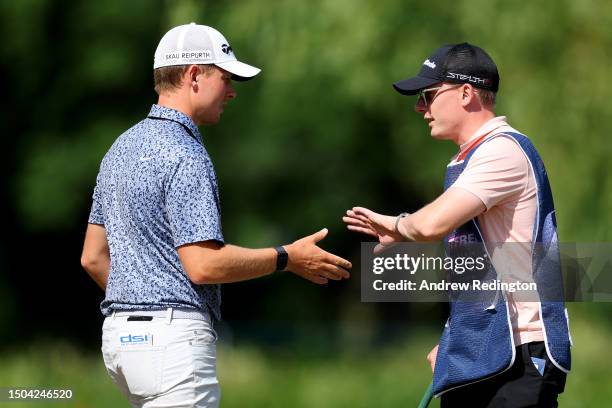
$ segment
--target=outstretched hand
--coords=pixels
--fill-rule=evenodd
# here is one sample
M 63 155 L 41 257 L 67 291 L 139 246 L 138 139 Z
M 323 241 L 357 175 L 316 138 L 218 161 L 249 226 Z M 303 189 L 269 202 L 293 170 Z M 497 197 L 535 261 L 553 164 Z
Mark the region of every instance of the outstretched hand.
M 382 245 L 388 245 L 397 242 L 403 241 L 403 237 L 399 233 L 395 231 L 395 227 L 396 217 L 379 214 L 363 207 L 355 207 L 347 211 L 343 219 L 349 230 L 366 234 L 377 238 Z
M 321 284 L 326 284 L 329 279 L 336 280 L 347 279 L 351 276 L 348 271 L 352 266 L 350 262 L 344 259 L 319 248 L 316 244 L 320 241 L 328 234 L 328 230 L 325 228 L 313 234 L 296 241 L 289 245 L 283 246 L 288 254 L 288 263 L 286 269 L 314 283 Z

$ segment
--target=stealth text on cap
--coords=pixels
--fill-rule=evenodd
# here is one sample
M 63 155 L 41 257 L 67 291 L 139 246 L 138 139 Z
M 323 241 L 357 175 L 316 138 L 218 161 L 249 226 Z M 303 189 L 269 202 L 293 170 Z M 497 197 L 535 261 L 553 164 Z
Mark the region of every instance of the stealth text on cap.
M 463 81 L 467 81 L 472 83 L 485 85 L 489 83 L 491 81 L 488 79 L 481 78 L 474 76 L 468 75 L 455 73 L 451 72 L 448 72 L 447 77 L 448 78 L 453 79 L 457 79 Z

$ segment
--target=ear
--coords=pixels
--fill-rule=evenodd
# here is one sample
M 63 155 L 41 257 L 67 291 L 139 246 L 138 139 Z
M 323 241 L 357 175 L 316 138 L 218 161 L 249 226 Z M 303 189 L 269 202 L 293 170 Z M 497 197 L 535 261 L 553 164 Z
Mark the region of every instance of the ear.
M 190 65 L 185 72 L 183 79 L 191 86 L 197 86 L 197 78 L 200 72 L 199 66 L 195 65 Z
M 461 101 L 462 106 L 468 106 L 474 99 L 476 97 L 474 88 L 469 84 L 463 84 L 460 89 Z

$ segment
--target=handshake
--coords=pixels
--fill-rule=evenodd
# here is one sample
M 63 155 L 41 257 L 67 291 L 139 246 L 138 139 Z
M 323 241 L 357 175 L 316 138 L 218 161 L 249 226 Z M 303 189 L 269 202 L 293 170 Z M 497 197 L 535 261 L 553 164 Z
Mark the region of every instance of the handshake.
M 351 262 L 319 248 L 316 244 L 328 235 L 328 229 L 324 229 L 298 240 L 284 247 L 288 255 L 288 263 L 285 269 L 316 284 L 325 284 L 330 280 L 348 279 L 350 275 L 348 271 L 352 266 Z M 361 207 L 356 207 L 347 211 L 343 219 L 349 230 L 366 234 L 377 238 L 382 246 L 403 240 L 402 235 L 397 231 L 398 217 L 382 215 Z
M 177 249 L 180 260 L 190 280 L 196 284 L 218 284 L 235 282 L 257 278 L 271 273 L 276 269 L 289 271 L 316 284 L 325 284 L 330 280 L 348 279 L 350 275 L 348 271 L 352 268 L 351 262 L 318 247 L 317 243 L 327 236 L 329 230 L 324 229 L 282 247 L 287 254 L 286 265 L 275 248 L 250 249 L 211 241 L 198 242 L 182 246 Z M 359 206 L 348 211 L 343 219 L 349 230 L 366 234 L 378 238 L 380 245 L 374 252 L 381 251 L 384 246 L 405 239 L 397 230 L 403 215 L 396 217 L 381 215 Z M 101 279 L 99 283 L 103 289 L 106 285 L 105 279 Z

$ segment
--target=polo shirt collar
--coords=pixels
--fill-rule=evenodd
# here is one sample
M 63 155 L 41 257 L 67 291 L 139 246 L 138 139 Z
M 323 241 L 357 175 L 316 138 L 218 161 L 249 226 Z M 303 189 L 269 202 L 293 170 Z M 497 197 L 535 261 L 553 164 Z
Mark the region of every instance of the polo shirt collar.
M 501 133 L 513 132 L 518 133 L 518 131 L 510 126 L 507 122 L 506 116 L 498 116 L 491 119 L 482 125 L 466 142 L 459 146 L 460 151 L 462 151 L 469 147 L 482 136 L 488 134 L 487 138 L 496 134 Z
M 196 137 L 202 143 L 202 137 L 197 126 L 189 116 L 177 110 L 159 105 L 157 104 L 153 104 L 148 116 L 153 117 L 174 121 L 179 123 L 187 127 Z
M 457 163 L 458 158 L 462 158 L 466 151 L 472 148 L 476 144 L 480 142 L 482 137 L 486 135 L 485 140 L 497 134 L 510 132 L 519 133 L 516 129 L 512 128 L 506 121 L 506 116 L 498 116 L 491 119 L 485 123 L 465 142 L 459 146 L 459 152 L 451 159 L 451 163 Z

